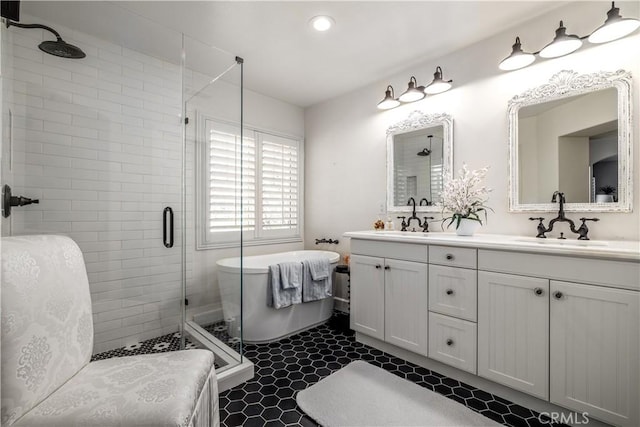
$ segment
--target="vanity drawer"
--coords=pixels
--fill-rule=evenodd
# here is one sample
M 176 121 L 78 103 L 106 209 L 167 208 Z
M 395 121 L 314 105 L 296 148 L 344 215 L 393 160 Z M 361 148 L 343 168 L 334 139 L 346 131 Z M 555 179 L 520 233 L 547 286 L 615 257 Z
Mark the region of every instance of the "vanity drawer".
M 429 270 L 429 311 L 431 311 L 475 322 L 477 319 L 477 271 L 473 270 L 453 267 L 434 265 L 430 265 Z
M 634 290 L 640 290 L 640 263 L 632 261 L 624 261 L 590 258 L 584 258 L 556 255 L 536 254 L 508 251 L 488 250 L 480 249 L 478 255 L 479 269 L 481 270 L 545 278 L 555 280 L 599 285 Z
M 427 245 L 423 244 L 414 244 L 408 243 L 368 240 L 351 238 L 351 252 L 355 254 L 380 257 L 427 263 L 428 259 Z
M 475 323 L 470 322 L 434 313 L 429 313 L 429 357 L 433 359 L 466 371 L 476 374 L 476 360 L 477 328 Z
M 475 269 L 477 265 L 477 250 L 475 249 L 464 248 L 445 246 L 437 246 L 429 245 L 429 263 L 434 264 L 447 265 L 451 266 L 469 268 Z

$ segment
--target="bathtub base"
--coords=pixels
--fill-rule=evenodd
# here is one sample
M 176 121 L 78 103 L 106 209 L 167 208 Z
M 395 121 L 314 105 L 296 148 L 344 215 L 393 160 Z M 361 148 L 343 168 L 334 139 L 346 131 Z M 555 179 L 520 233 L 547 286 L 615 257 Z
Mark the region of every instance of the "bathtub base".
M 231 336 L 242 336 L 243 343 L 271 343 L 326 322 L 332 316 L 334 304 L 332 297 L 321 300 L 292 305 L 278 310 L 267 306 L 268 265 L 291 261 L 301 261 L 322 256 L 329 258 L 331 272 L 334 272 L 340 254 L 328 251 L 309 251 L 288 252 L 258 256 L 245 257 L 241 271 L 239 258 L 225 259 L 217 262 L 218 269 L 217 273 L 225 321 L 232 326 Z
M 281 340 L 297 334 L 313 328 L 325 324 L 329 320 L 331 316 L 329 318 L 295 331 L 284 335 L 267 340 L 259 341 L 254 341 L 248 340 L 243 338 L 243 343 L 250 344 L 266 344 L 279 341 Z

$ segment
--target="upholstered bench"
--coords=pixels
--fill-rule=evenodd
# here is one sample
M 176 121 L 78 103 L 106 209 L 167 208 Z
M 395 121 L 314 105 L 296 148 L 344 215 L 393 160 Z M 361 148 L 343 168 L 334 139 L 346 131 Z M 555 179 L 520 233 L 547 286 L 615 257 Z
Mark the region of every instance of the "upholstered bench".
M 82 253 L 73 240 L 63 236 L 41 235 L 2 238 L 2 340 L 1 344 L 2 382 L 1 407 L 2 425 L 23 426 L 219 426 L 217 386 L 213 354 L 205 350 L 192 350 L 108 359 L 90 363 L 93 344 L 93 325 L 89 287 Z

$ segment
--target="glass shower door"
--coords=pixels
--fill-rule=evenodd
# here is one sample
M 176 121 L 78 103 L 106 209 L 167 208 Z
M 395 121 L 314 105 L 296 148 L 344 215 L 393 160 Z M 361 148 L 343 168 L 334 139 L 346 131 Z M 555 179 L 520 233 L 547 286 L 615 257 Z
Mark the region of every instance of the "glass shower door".
M 236 367 L 243 369 L 242 346 L 242 275 L 243 235 L 253 227 L 255 190 L 255 182 L 251 165 L 255 160 L 255 142 L 245 137 L 243 130 L 242 79 L 243 62 L 240 58 L 192 39 L 184 37 L 184 111 L 185 121 L 184 134 L 184 203 L 186 216 L 183 226 L 186 234 L 184 291 L 186 298 L 184 313 L 184 329 L 188 338 L 216 353 L 219 375 Z M 234 268 L 221 268 L 217 262 L 224 259 L 232 263 Z

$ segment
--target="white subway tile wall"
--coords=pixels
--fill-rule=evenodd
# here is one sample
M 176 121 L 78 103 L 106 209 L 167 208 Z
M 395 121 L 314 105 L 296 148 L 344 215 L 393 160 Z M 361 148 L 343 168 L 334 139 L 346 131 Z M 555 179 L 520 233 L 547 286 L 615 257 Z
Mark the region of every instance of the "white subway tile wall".
M 12 118 L 13 193 L 40 199 L 40 204 L 13 210 L 11 234 L 58 233 L 69 235 L 78 243 L 84 254 L 92 295 L 95 331 L 94 353 L 101 352 L 178 330 L 180 319 L 181 277 L 181 242 L 180 223 L 182 143 L 180 119 L 181 75 L 179 66 L 55 25 L 68 42 L 80 46 L 88 55 L 82 61 L 59 58 L 44 54 L 37 47 L 45 35 L 40 31 L 15 30 L 8 33 L 11 65 L 8 84 L 11 89 L 9 97 Z M 192 283 L 193 233 L 188 233 L 187 295 L 194 304 L 210 304 L 218 297 L 203 283 Z M 176 245 L 169 250 L 162 243 L 162 213 L 165 206 L 171 206 L 175 213 Z M 189 179 L 193 179 L 193 151 L 189 148 Z

